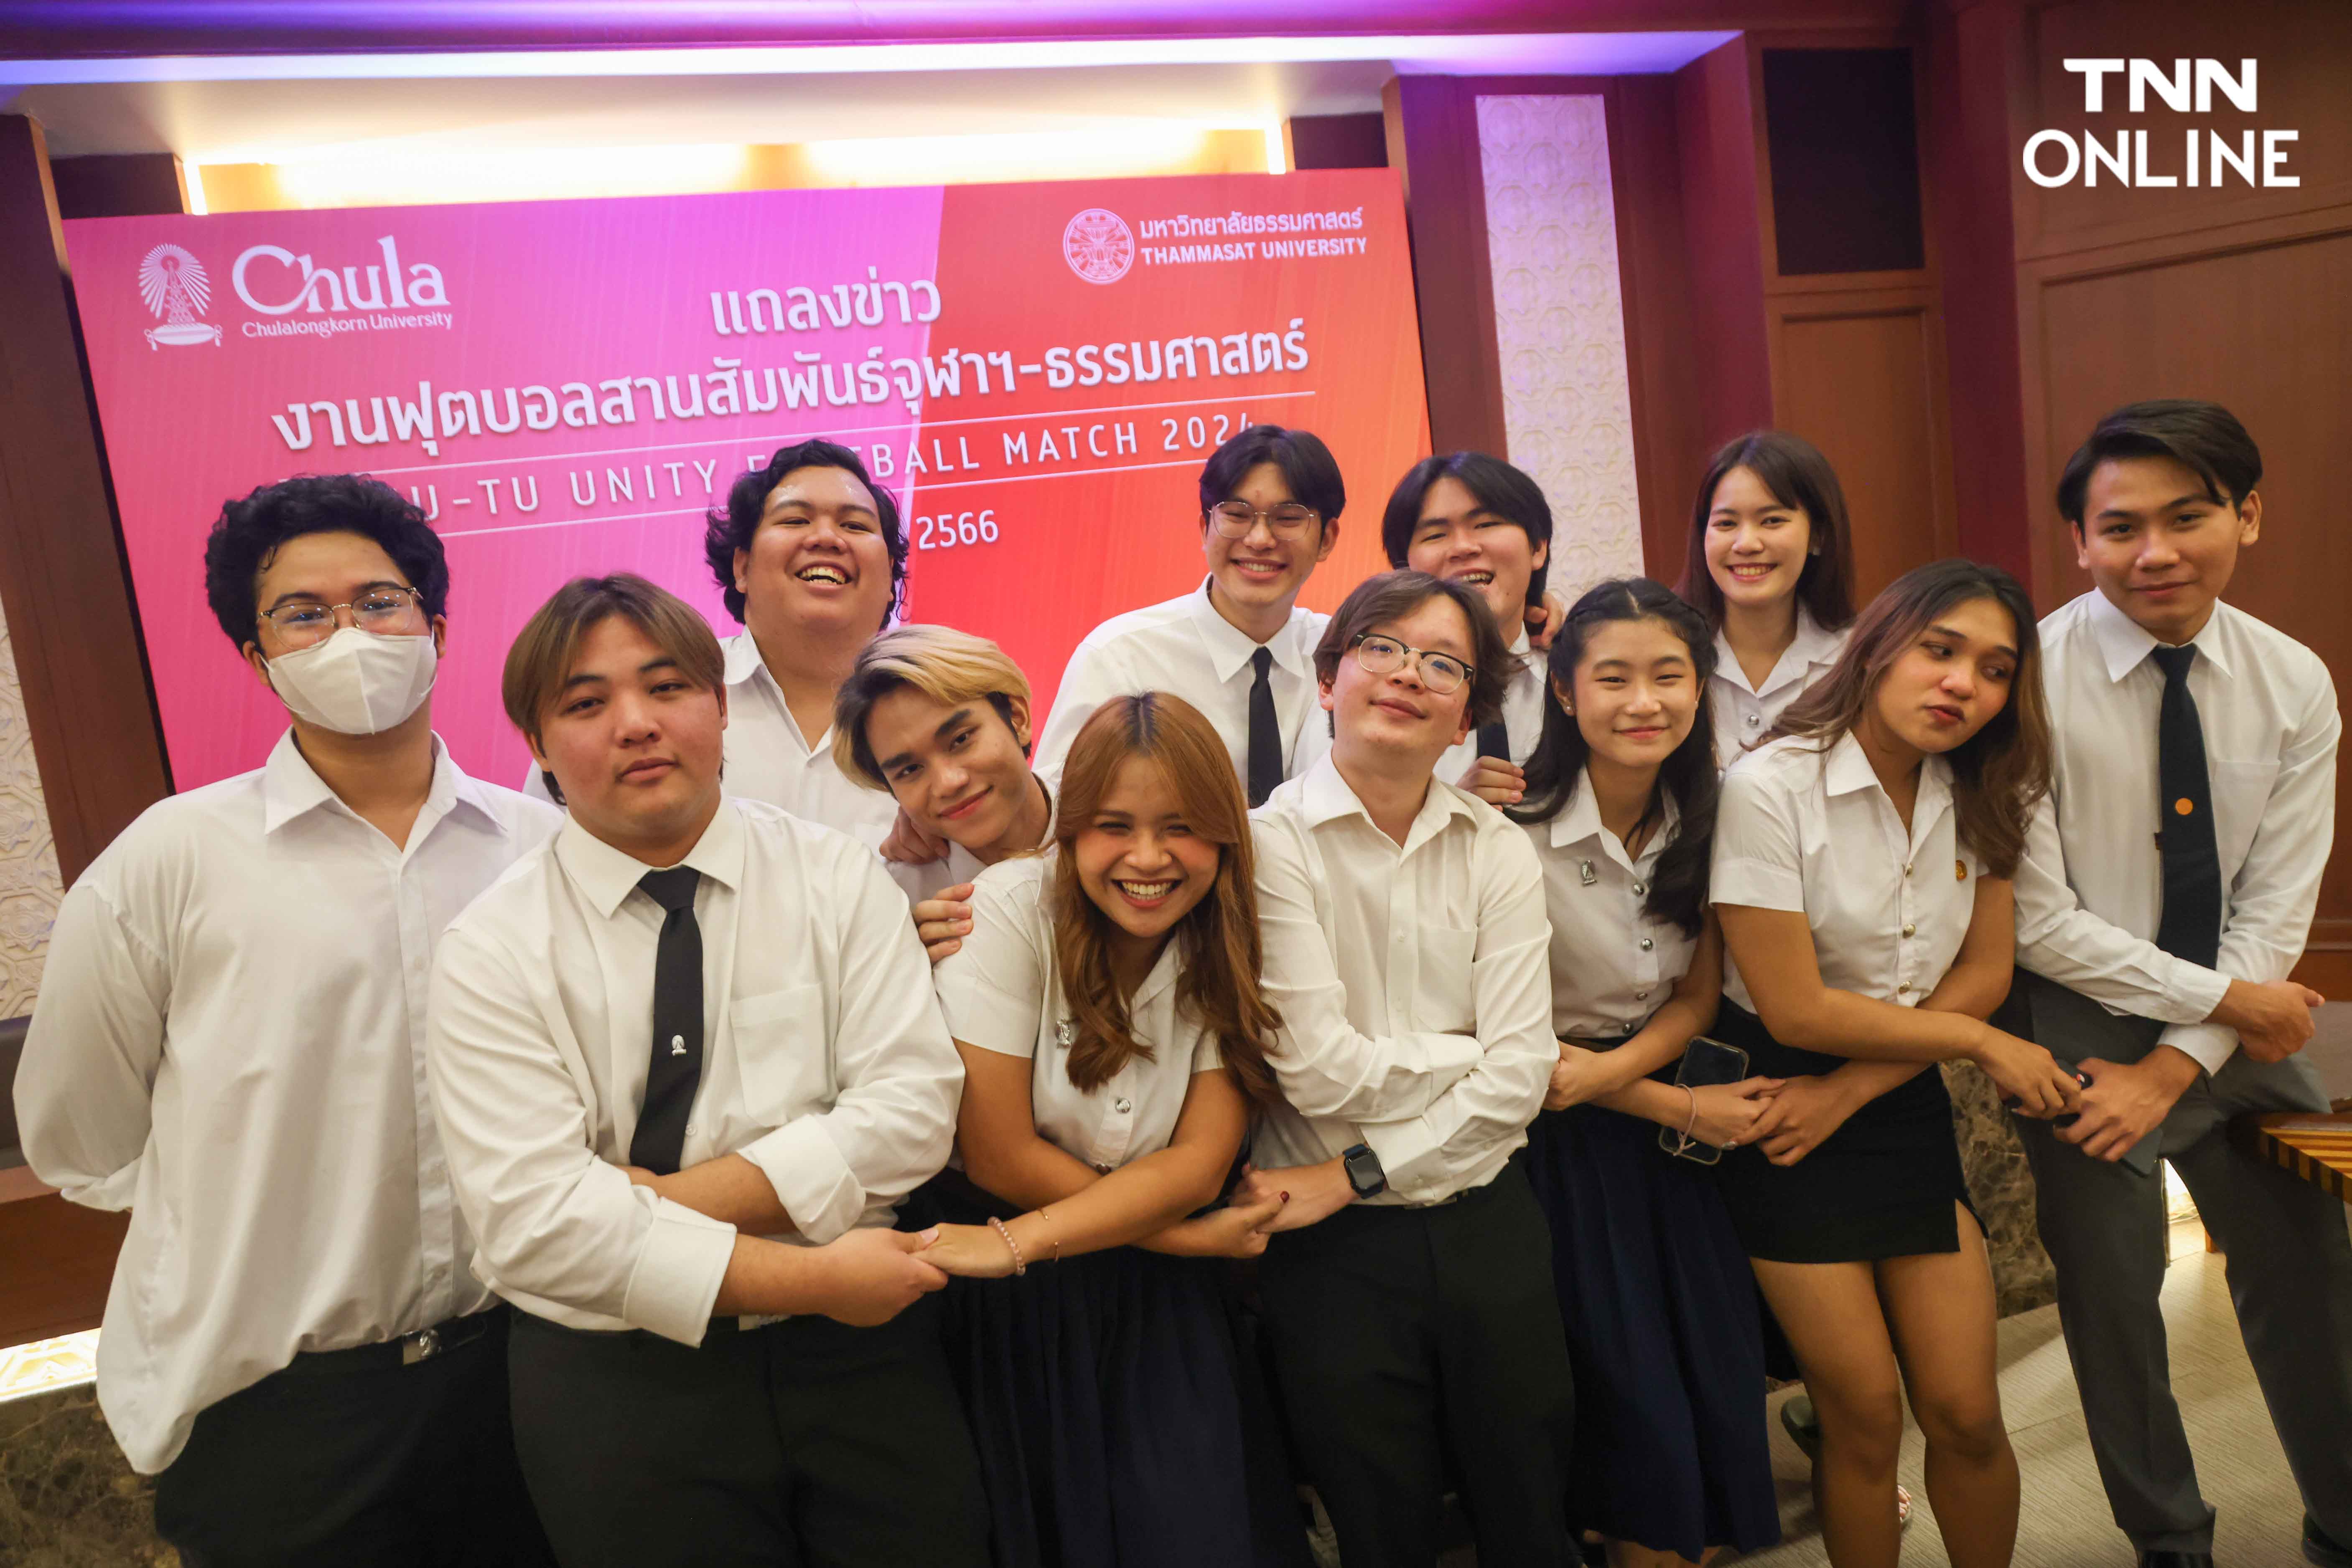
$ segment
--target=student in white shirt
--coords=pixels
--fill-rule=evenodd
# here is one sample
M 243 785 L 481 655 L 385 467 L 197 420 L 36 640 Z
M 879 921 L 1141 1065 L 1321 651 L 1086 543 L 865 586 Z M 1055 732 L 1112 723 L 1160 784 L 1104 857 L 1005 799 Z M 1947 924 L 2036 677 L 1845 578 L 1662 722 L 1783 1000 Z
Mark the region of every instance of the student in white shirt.
M 1199 478 L 1201 539 L 1209 572 L 1194 593 L 1113 617 L 1088 633 L 1073 652 L 1037 747 L 1035 769 L 1052 784 L 1077 732 L 1097 707 L 1112 697 L 1147 690 L 1164 690 L 1189 702 L 1216 728 L 1253 805 L 1320 754 L 1328 736 L 1317 716 L 1313 656 L 1325 617 L 1297 606 L 1298 596 L 1314 570 L 1333 550 L 1346 498 L 1340 470 L 1325 444 L 1309 431 L 1250 425 L 1213 452 Z
M 979 875 L 972 934 L 934 975 L 967 1074 L 957 1139 L 966 1182 L 942 1176 L 950 1217 L 922 1258 L 971 1282 L 950 1288 L 950 1341 L 991 1492 L 998 1568 L 1168 1567 L 1306 1562 L 1306 1537 L 1294 1510 L 1255 1544 L 1235 1360 L 1213 1258 L 1257 1256 L 1284 1202 L 1278 1193 L 1254 1206 L 1213 1209 L 1239 1155 L 1253 1108 L 1277 1094 L 1265 1056 L 1277 1019 L 1259 991 L 1254 868 L 1245 805 L 1216 731 L 1180 698 L 1151 692 L 1109 700 L 1080 730 L 1062 778 L 1065 809 L 1048 851 L 1001 861 Z
M 510 1360 L 517 1448 L 551 1535 L 568 1568 L 747 1562 L 974 1565 L 986 1562 L 986 1521 L 974 1455 L 935 1333 L 940 1271 L 916 1256 L 923 1238 L 889 1229 L 896 1203 L 945 1161 L 961 1077 L 902 897 L 866 846 L 766 804 L 722 795 L 719 775 L 727 708 L 720 648 L 693 609 L 641 578 L 623 574 L 567 584 L 523 627 L 505 664 L 504 705 L 568 800 L 565 826 L 466 910 L 445 936 L 433 980 L 430 1063 L 455 1187 L 478 1239 L 476 1272 L 519 1308 Z
M 1509 679 L 1499 717 L 1440 759 L 1436 774 L 1499 805 L 1520 800 L 1525 783 L 1522 766 L 1536 745 L 1545 722 L 1547 677 L 1543 659 L 1531 657 L 1527 626 L 1529 608 L 1544 603 L 1554 519 L 1542 489 L 1531 477 L 1501 459 L 1478 452 L 1462 451 L 1422 460 L 1398 483 L 1383 513 L 1382 542 L 1391 567 L 1418 570 L 1477 589 L 1508 637 L 1511 655 L 1523 661 Z
M 1832 1561 L 1891 1568 L 1900 1551 L 1895 1481 L 1906 1392 L 1927 1440 L 1929 1496 L 1953 1562 L 2005 1564 L 2015 1542 L 2019 1473 L 2001 1423 L 1994 1352 L 1995 1299 L 1980 1227 L 1968 1201 L 1943 1079 L 1927 1064 L 1973 1058 L 2029 1116 L 2077 1110 L 2080 1091 L 2047 1051 L 1983 1022 L 2009 988 L 2013 935 L 2011 890 L 2032 805 L 2047 788 L 2049 744 L 2030 602 L 2005 572 L 1950 560 L 1909 572 L 1869 605 L 1832 673 L 1781 716 L 1781 736 L 1739 759 L 1726 776 L 1717 825 L 1711 888 L 1727 949 L 1726 988 L 1714 1035 L 1749 1052 L 1751 1069 L 1786 1080 L 1748 1136 L 1717 1167 L 1735 1226 L 1803 1373 L 1823 1428 L 1814 1489 Z
M 2352 1565 L 2352 1258 L 2339 1203 L 2232 1144 L 2224 1128 L 2242 1113 L 2326 1110 L 2318 1074 L 2300 1055 L 2318 995 L 2287 979 L 2306 942 L 2333 833 L 2339 713 L 2330 674 L 2311 651 L 2220 598 L 2263 526 L 2261 453 L 2238 420 L 2214 404 L 2167 400 L 2122 406 L 2103 419 L 2063 469 L 2057 499 L 2095 586 L 2042 623 L 2056 745 L 2053 797 L 2037 816 L 2019 882 L 2017 1026 L 2090 1077 L 2082 1118 L 2065 1129 L 2021 1128 L 2036 1178 L 2041 1232 L 2056 1265 L 2060 1314 L 2113 1516 L 2150 1568 L 2210 1564 L 2214 1511 L 2204 1500 L 2169 1382 L 2159 1296 L 2165 1263 L 2160 1157 L 2172 1162 L 2223 1251 L 2248 1352 L 2305 1504 L 2303 1552 L 2315 1564 Z
M 1786 432 L 1761 430 L 1743 435 L 1718 449 L 1701 478 L 1679 593 L 1702 614 L 1716 635 L 1716 667 L 1711 687 L 1717 766 L 1726 768 L 1772 731 L 1783 710 L 1835 664 L 1853 619 L 1851 526 L 1842 488 L 1828 459 L 1808 441 Z
M 1550 691 L 1542 740 L 1527 763 L 1528 798 L 1506 814 L 1525 826 L 1541 861 L 1551 937 L 1552 1028 L 1560 1042 L 1542 1113 L 1529 1129 L 1526 1169 L 1551 1226 L 1552 1259 L 1578 1394 L 1577 1442 L 1569 1481 L 1571 1521 L 1607 1539 L 1619 1568 L 1687 1568 L 1722 1547 L 1747 1552 L 1777 1543 L 1780 1532 L 1763 1413 L 1764 1351 L 1749 1268 L 1709 1168 L 1662 1150 L 1660 1130 L 1718 1149 L 1745 1140 L 1780 1086 L 1768 1077 L 1677 1088 L 1675 1072 L 1690 1041 L 1714 1023 L 1722 984 L 1721 937 L 1706 905 L 1718 784 L 1707 711 L 1712 639 L 1698 614 L 1662 584 L 1637 577 L 1598 584 L 1571 607 L 1550 657 Z
M 1036 849 L 1052 839 L 1054 798 L 1030 768 L 1031 691 L 1025 676 L 994 642 L 940 626 L 898 626 L 866 646 L 836 694 L 833 737 L 835 763 L 844 776 L 889 796 L 919 833 L 949 846 L 943 858 L 916 863 L 885 860 L 887 872 L 907 895 L 927 951 L 935 963 L 954 953 L 971 928 L 972 885 L 982 868 Z
M 872 482 L 855 451 L 819 437 L 778 449 L 764 467 L 749 470 L 733 481 L 725 507 L 711 510 L 705 523 L 704 554 L 728 609 L 744 629 L 721 639 L 730 721 L 725 743 L 727 794 L 772 804 L 878 848 L 893 827 L 896 807 L 850 779 L 840 768 L 829 735 L 835 691 L 866 641 L 889 624 L 902 605 L 908 545 L 897 501 L 888 489 Z M 542 769 L 534 768 L 525 789 L 540 798 L 553 800 Z
M 1285 1097 L 1258 1128 L 1237 1205 L 1289 1193 L 1258 1274 L 1273 1361 L 1297 1445 L 1351 1568 L 1427 1567 L 1437 1553 L 1442 1493 L 1457 1484 L 1484 1562 L 1539 1567 L 1575 1561 L 1563 1509 L 1571 1421 L 1570 1378 L 1544 1219 L 1515 1160 L 1559 1057 L 1552 1033 L 1542 875 L 1526 835 L 1478 798 L 1433 776 L 1439 757 L 1498 710 L 1509 656 L 1483 599 L 1470 589 L 1412 571 L 1372 576 L 1344 601 L 1316 652 L 1321 701 L 1336 725 L 1331 752 L 1254 813 L 1265 992 L 1284 1020 L 1271 1059 Z
M 505 1565 L 551 1562 L 516 1467 L 508 1415 L 505 1313 L 467 1268 L 470 1247 L 425 1089 L 425 999 L 434 949 L 445 923 L 557 826 L 551 809 L 465 775 L 433 733 L 430 696 L 445 637 L 448 576 L 441 541 L 414 506 L 381 482 L 352 475 L 286 479 L 225 505 L 205 546 L 206 594 L 222 630 L 290 715 L 264 767 L 158 802 L 95 859 L 61 904 L 15 1089 L 24 1146 L 34 1171 L 77 1203 L 131 1213 L 97 1354 L 99 1400 L 128 1460 L 156 1479 L 156 1529 L 193 1563 Z

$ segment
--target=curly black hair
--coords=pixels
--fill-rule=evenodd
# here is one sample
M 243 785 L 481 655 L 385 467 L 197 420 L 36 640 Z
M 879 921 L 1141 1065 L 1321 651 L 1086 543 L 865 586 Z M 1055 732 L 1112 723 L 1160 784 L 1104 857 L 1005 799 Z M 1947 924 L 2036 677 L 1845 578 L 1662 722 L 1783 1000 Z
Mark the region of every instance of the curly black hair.
M 856 452 L 837 443 L 816 437 L 777 449 L 764 467 L 745 471 L 731 485 L 725 508 L 710 510 L 706 515 L 705 556 L 730 614 L 740 624 L 744 620 L 745 596 L 734 583 L 735 554 L 749 549 L 763 515 L 767 498 L 790 472 L 803 468 L 837 468 L 851 474 L 872 493 L 891 564 L 892 593 L 882 624 L 886 626 L 902 612 L 907 582 L 908 546 L 897 501 L 889 491 L 874 481 Z
M 243 498 L 226 501 L 207 537 L 205 552 L 206 601 L 225 634 L 240 650 L 258 635 L 258 579 L 285 542 L 308 534 L 348 531 L 371 539 L 387 553 L 419 595 L 427 616 L 445 614 L 449 581 L 444 545 L 418 506 L 379 479 L 358 474 L 303 475 L 257 488 Z

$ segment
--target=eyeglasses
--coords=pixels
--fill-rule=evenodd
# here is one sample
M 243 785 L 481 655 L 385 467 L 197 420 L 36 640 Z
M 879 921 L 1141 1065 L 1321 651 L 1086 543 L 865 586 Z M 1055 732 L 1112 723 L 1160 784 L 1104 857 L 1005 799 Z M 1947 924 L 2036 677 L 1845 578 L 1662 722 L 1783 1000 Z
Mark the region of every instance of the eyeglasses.
M 331 605 L 307 602 L 280 605 L 263 613 L 260 618 L 269 623 L 288 646 L 301 647 L 322 641 L 335 630 L 338 610 L 350 609 L 353 625 L 365 631 L 394 634 L 411 626 L 411 611 L 422 605 L 416 590 L 402 587 L 377 587 L 351 602 Z
M 1236 540 L 1244 538 L 1262 519 L 1273 533 L 1279 538 L 1298 538 L 1319 518 L 1317 510 L 1295 502 L 1283 503 L 1270 509 L 1257 509 L 1239 500 L 1228 500 L 1210 509 L 1210 518 L 1221 536 Z
M 1432 693 L 1443 695 L 1455 691 L 1473 677 L 1474 667 L 1450 655 L 1411 647 L 1391 637 L 1375 634 L 1359 634 L 1352 646 L 1353 656 L 1360 668 L 1371 676 L 1388 676 L 1400 670 L 1409 658 L 1415 661 L 1419 680 Z

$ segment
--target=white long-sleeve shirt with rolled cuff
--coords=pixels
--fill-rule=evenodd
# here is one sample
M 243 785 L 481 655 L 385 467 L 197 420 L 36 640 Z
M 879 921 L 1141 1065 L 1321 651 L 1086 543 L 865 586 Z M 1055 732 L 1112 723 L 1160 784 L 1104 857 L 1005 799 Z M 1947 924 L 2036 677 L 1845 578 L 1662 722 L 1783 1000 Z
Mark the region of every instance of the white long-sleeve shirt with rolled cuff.
M 637 884 L 649 868 L 569 821 L 546 849 L 519 865 L 453 924 L 436 961 L 431 1010 L 430 1075 L 459 1201 L 480 1242 L 474 1268 L 498 1294 L 550 1321 L 590 1331 L 642 1328 L 686 1343 L 700 1342 L 735 1244 L 735 1230 L 630 1183 L 625 1172 L 650 1065 L 654 970 L 664 911 Z M 963 1079 L 903 896 L 864 845 L 761 803 L 729 798 L 683 863 L 702 873 L 694 903 L 703 947 L 706 1042 L 680 1166 L 739 1153 L 767 1176 L 797 1232 L 780 1240 L 821 1246 L 859 1226 L 888 1226 L 898 1202 L 944 1164 Z
M 1559 1049 L 1552 1035 L 1549 938 L 1540 866 L 1523 831 L 1473 795 L 1434 779 L 1402 847 L 1381 832 L 1328 754 L 1252 814 L 1266 994 L 1285 1020 L 1271 1058 L 1285 1096 L 1253 1136 L 1253 1160 L 1264 1168 L 1324 1163 L 1362 1142 L 1380 1157 L 1389 1185 L 1372 1203 L 1427 1205 L 1486 1184 L 1501 1171 L 1539 1109 Z
M 2222 888 L 2222 926 L 2216 965 L 2208 969 L 2155 947 L 2164 903 L 2157 739 L 2165 677 L 2148 656 L 2158 641 L 2095 588 L 2041 622 L 2045 688 L 2054 743 L 2053 795 L 2037 809 L 2016 881 L 2017 963 L 2116 1011 L 2167 1023 L 2159 1038 L 2216 1072 L 2238 1048 L 2236 1032 L 2206 1021 L 2233 978 L 2263 983 L 2284 978 L 2304 952 L 2333 837 L 2336 766 L 2342 723 L 2327 668 L 2307 647 L 2223 603 L 2190 644 L 2199 651 L 2188 677 L 2204 739 Z

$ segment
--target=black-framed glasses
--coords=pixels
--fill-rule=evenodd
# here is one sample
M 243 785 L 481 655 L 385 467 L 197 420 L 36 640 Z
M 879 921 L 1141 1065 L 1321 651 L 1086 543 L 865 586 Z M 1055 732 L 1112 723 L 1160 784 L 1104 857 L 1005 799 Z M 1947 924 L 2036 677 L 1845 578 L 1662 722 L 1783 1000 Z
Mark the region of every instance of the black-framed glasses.
M 411 626 L 411 611 L 421 607 L 421 595 L 407 587 L 383 586 L 373 588 L 352 601 L 331 605 L 310 602 L 280 605 L 260 615 L 276 629 L 281 640 L 290 646 L 303 646 L 322 641 L 335 630 L 338 610 L 350 609 L 354 626 L 376 633 L 398 633 Z
M 1226 500 L 1210 509 L 1210 519 L 1219 533 L 1227 539 L 1244 539 L 1261 519 L 1277 538 L 1302 537 L 1309 526 L 1318 522 L 1318 513 L 1313 509 L 1296 502 L 1286 502 L 1269 509 L 1259 509 L 1239 500 Z
M 1370 675 L 1385 676 L 1397 672 L 1410 659 L 1415 662 L 1419 679 L 1431 692 L 1444 696 L 1458 689 L 1472 678 L 1475 667 L 1450 655 L 1410 647 L 1394 638 L 1380 634 L 1359 634 L 1350 647 L 1357 665 Z

